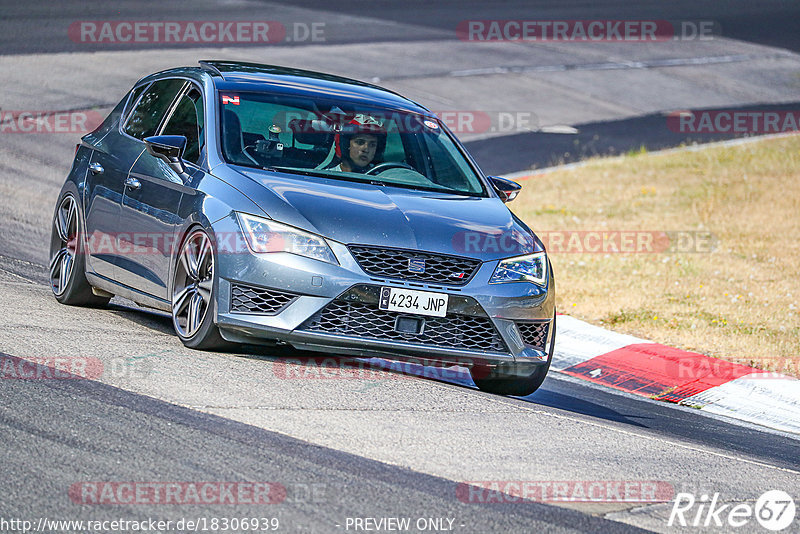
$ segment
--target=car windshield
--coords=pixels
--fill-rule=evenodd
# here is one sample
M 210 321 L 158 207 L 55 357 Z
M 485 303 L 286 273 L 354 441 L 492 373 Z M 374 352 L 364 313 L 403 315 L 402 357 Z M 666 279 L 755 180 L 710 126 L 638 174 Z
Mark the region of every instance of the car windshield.
M 339 101 L 328 101 L 314 98 L 246 92 L 222 92 L 220 96 L 220 134 L 223 156 L 230 163 L 291 173 L 392 186 L 473 196 L 488 196 L 482 182 L 448 133 L 444 131 L 437 119 L 417 114 Z

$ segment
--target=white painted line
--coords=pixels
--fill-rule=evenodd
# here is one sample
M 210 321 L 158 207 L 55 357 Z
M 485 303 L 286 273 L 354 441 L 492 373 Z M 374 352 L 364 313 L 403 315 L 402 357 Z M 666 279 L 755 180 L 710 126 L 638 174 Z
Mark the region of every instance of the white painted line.
M 579 130 L 571 126 L 567 125 L 552 125 L 550 126 L 544 126 L 537 131 L 542 133 L 557 134 L 561 134 L 574 135 L 579 133 Z
M 450 71 L 445 74 L 454 77 L 483 76 L 487 75 L 556 72 L 570 71 L 652 69 L 685 66 L 702 66 L 735 63 L 766 59 L 770 60 L 796 57 L 794 53 L 787 51 L 782 51 L 777 53 L 767 54 L 745 54 L 680 58 L 670 58 L 636 61 L 616 61 L 592 63 L 583 63 L 519 66 L 498 66 Z M 384 79 L 398 79 L 403 78 L 398 76 Z M 428 74 L 424 76 L 432 76 Z
M 540 416 L 579 422 L 582 424 L 633 437 L 670 445 L 674 447 L 701 454 L 707 454 L 726 459 L 776 470 L 800 475 L 800 471 L 788 468 L 776 466 L 759 461 L 730 454 L 721 453 L 707 448 L 679 441 L 666 439 L 649 433 L 644 433 L 626 429 L 617 425 L 572 414 L 550 412 L 534 407 L 535 405 L 512 404 L 505 398 L 498 396 L 487 396 L 486 400 L 495 403 L 509 405 L 516 409 L 532 412 Z
M 800 433 L 800 380 L 783 376 L 754 374 L 741 377 L 693 396 L 686 398 L 681 404 L 699 407 L 704 411 L 739 419 L 784 431 Z

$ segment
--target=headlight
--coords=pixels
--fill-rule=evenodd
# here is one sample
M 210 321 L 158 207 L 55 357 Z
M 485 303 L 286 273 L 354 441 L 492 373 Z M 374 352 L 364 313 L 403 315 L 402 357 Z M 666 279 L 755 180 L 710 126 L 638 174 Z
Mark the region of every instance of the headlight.
M 503 260 L 498 265 L 488 283 L 525 282 L 530 282 L 542 286 L 546 286 L 547 276 L 547 259 L 545 251 L 532 254 Z
M 322 237 L 267 219 L 237 212 L 237 216 L 249 247 L 255 253 L 286 252 L 334 264 L 338 263 L 332 251 Z

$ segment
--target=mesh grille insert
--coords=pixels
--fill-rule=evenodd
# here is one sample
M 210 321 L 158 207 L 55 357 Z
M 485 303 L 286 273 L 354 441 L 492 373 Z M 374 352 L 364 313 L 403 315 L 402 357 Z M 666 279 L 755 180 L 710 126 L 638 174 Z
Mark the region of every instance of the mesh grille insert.
M 469 281 L 480 266 L 481 262 L 475 259 L 402 249 L 350 245 L 348 248 L 364 271 L 372 276 L 454 285 L 464 285 Z M 409 260 L 415 260 L 424 262 L 424 272 L 413 272 L 409 270 Z M 419 269 L 419 262 L 415 267 Z
M 544 352 L 547 338 L 549 323 L 547 322 L 517 322 L 516 324 L 521 335 L 525 345 L 540 350 Z
M 398 316 L 405 315 L 396 312 L 381 310 L 374 304 L 341 301 L 335 300 L 305 322 L 299 329 L 304 330 L 372 339 L 379 339 L 458 349 L 465 349 L 508 353 L 508 349 L 493 324 L 488 318 L 462 315 L 455 315 L 447 317 L 426 317 L 423 331 L 419 334 L 403 333 L 395 331 L 395 323 Z
M 237 284 L 231 284 L 231 312 L 240 313 L 251 313 L 269 315 L 275 315 L 281 311 L 298 297 L 297 295 L 272 289 L 259 288 Z

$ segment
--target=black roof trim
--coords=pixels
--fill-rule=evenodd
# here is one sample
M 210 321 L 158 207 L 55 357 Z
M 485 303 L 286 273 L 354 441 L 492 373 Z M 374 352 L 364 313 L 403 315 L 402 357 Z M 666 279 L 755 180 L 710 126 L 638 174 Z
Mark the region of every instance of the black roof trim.
M 427 111 L 425 107 L 392 90 L 371 83 L 327 73 L 275 65 L 239 61 L 213 60 L 201 60 L 200 64 L 204 70 L 220 77 L 226 82 L 235 83 L 242 77 L 247 77 L 247 75 L 284 77 L 289 76 L 312 79 L 361 87 L 375 90 L 397 98 L 406 103 L 410 103 L 417 107 Z
M 199 63 L 205 67 L 213 68 L 217 72 L 225 79 L 223 73 L 240 74 L 257 74 L 283 76 L 297 76 L 350 84 L 373 88 L 403 97 L 397 93 L 383 87 L 378 86 L 374 84 L 351 78 L 321 72 L 282 66 L 249 62 L 217 60 L 204 60 Z
M 214 63 L 219 63 L 214 61 L 200 60 L 199 64 L 203 70 L 212 74 L 213 75 L 218 75 L 224 79 L 224 75 L 222 73 L 217 67 Z

